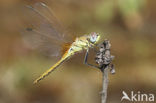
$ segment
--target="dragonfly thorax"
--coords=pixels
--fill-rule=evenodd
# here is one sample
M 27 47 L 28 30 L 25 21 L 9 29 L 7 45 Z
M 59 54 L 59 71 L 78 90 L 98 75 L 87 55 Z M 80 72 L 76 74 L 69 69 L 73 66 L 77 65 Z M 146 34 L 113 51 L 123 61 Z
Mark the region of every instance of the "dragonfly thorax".
M 100 38 L 99 34 L 98 34 L 94 32 L 88 35 L 86 35 L 76 38 L 75 40 L 72 44 L 68 52 L 72 54 L 74 54 L 74 53 L 82 50 L 87 49 L 94 46 L 99 40 Z

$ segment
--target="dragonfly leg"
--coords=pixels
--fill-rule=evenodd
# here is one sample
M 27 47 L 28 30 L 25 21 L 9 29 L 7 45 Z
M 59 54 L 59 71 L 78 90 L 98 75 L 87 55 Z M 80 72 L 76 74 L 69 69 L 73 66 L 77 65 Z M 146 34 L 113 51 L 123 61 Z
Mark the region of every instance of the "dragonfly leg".
M 84 64 L 88 65 L 89 66 L 94 68 L 98 68 L 99 70 L 99 67 L 94 65 L 90 64 L 87 62 L 88 60 L 89 49 L 87 49 L 84 60 Z

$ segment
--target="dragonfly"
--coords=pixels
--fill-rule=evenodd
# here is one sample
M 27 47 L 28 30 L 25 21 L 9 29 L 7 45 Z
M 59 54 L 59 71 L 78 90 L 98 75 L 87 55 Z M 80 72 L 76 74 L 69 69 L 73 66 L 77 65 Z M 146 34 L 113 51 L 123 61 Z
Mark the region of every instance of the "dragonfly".
M 30 14 L 29 19 L 30 17 L 32 21 L 30 22 L 29 26 L 25 28 L 22 32 L 24 39 L 29 45 L 41 51 L 50 56 L 57 58 L 61 57 L 54 65 L 37 78 L 34 82 L 34 84 L 38 83 L 39 81 L 43 79 L 47 76 L 58 67 L 72 56 L 79 52 L 83 50 L 87 50 L 88 53 L 89 48 L 94 48 L 100 39 L 100 37 L 101 37 L 99 33 L 93 32 L 90 33 L 79 37 L 72 37 L 74 36 L 69 33 L 66 33 L 60 30 L 61 26 L 61 23 L 57 20 L 52 11 L 45 3 L 39 2 L 31 6 L 27 6 L 29 14 Z

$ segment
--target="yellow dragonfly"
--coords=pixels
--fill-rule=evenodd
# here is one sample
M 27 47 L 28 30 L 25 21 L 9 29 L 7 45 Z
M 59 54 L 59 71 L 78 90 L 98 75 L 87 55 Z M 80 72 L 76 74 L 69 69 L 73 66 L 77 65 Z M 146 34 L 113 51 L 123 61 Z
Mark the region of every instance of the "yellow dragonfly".
M 80 37 L 75 37 L 73 40 L 72 35 L 62 32 L 60 29 L 60 24 L 56 18 L 55 17 L 50 8 L 45 4 L 41 2 L 39 2 L 31 6 L 27 6 L 28 10 L 28 13 L 32 16 L 29 16 L 29 19 L 32 20 L 27 28 L 23 30 L 22 34 L 25 40 L 29 42 L 26 43 L 30 43 L 31 46 L 38 49 L 51 56 L 53 56 L 57 57 L 61 56 L 61 59 L 49 69 L 46 71 L 34 81 L 35 84 L 47 76 L 55 69 L 59 66 L 70 57 L 74 55 L 76 53 L 83 50 L 89 50 L 89 48 L 93 48 L 96 45 L 100 38 L 100 35 L 97 33 L 93 32 L 87 35 L 84 35 Z

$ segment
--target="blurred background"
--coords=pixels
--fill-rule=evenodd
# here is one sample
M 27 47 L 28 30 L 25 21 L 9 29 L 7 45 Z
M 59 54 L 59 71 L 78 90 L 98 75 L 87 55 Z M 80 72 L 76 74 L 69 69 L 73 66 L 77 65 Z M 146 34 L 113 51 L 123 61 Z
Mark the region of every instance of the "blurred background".
M 156 94 L 156 62 L 156 50 L 155 46 L 156 36 L 156 0 L 49 0 L 43 1 L 51 8 L 58 19 L 71 34 L 81 35 L 95 31 L 101 33 L 103 39 L 109 39 L 112 45 L 112 53 L 115 57 L 114 63 L 116 70 L 116 75 L 109 75 L 108 99 L 108 103 L 120 103 L 122 95 L 122 91 L 126 91 L 129 95 L 131 91 L 145 93 L 149 94 L 150 93 Z M 77 54 L 57 69 L 37 85 L 33 85 L 33 81 L 42 73 L 55 63 L 56 60 L 43 55 L 25 45 L 20 32 L 24 24 L 21 18 L 25 12 L 20 12 L 22 11 L 21 7 L 25 5 L 30 5 L 43 0 L 1 0 L 0 3 L 0 103 L 100 103 L 100 94 L 102 82 L 102 75 L 99 70 L 87 66 L 83 64 L 84 52 Z M 89 61 L 93 63 L 94 61 L 94 56 L 91 52 Z

